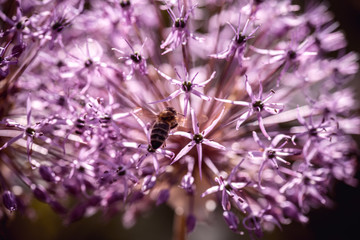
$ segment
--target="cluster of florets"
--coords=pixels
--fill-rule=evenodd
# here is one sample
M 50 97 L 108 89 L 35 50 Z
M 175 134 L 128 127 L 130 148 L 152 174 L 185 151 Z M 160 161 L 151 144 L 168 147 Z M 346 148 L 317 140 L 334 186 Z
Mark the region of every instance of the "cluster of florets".
M 182 231 L 192 232 L 198 220 L 203 221 L 219 206 L 230 229 L 240 234 L 245 230 L 258 236 L 264 231 L 294 221 L 306 222 L 308 209 L 320 205 L 331 205 L 327 194 L 334 180 L 340 180 L 355 186 L 356 145 L 349 134 L 358 134 L 360 127 L 353 90 L 344 86 L 358 70 L 356 54 L 343 52 L 346 42 L 324 5 L 313 6 L 301 15 L 299 6 L 291 4 L 291 0 L 241 1 L 210 1 L 198 0 L 195 5 L 190 1 L 142 1 L 52 0 L 44 1 L 25 0 L 21 1 L 6 1 L 0 15 L 2 21 L 0 55 L 0 188 L 3 202 L 1 215 L 16 211 L 26 212 L 29 192 L 37 199 L 48 204 L 69 223 L 99 211 L 112 215 L 122 211 L 125 226 L 132 226 L 139 214 L 155 205 L 168 203 L 187 223 Z M 158 146 L 153 146 L 152 131 L 156 116 L 168 106 L 176 110 L 177 123 L 160 130 Z

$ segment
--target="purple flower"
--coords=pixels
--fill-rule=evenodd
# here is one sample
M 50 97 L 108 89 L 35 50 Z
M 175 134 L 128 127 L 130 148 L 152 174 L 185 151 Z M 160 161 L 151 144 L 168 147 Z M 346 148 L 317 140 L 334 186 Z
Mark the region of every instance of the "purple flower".
M 288 181 L 284 184 L 280 190 L 281 193 L 289 192 L 289 194 L 293 194 L 296 198 L 300 207 L 303 208 L 305 199 L 307 197 L 311 198 L 311 203 L 315 200 L 322 203 L 322 204 L 326 204 L 326 198 L 323 193 L 325 189 L 326 184 L 328 184 L 328 178 L 329 170 L 325 168 L 323 169 L 313 169 L 308 166 L 304 164 L 300 165 L 298 171 L 294 173 L 292 179 Z
M 291 164 L 282 157 L 297 155 L 301 154 L 301 150 L 292 148 L 283 148 L 288 142 L 290 140 L 294 141 L 294 139 L 289 136 L 281 134 L 278 135 L 273 138 L 269 146 L 266 146 L 259 138 L 255 131 L 253 133 L 253 137 L 255 141 L 260 147 L 262 151 L 250 151 L 249 154 L 252 159 L 261 158 L 261 163 L 260 168 L 258 174 L 258 181 L 261 188 L 261 176 L 266 165 L 269 161 L 277 170 L 279 168 L 278 161 L 283 163 L 287 165 Z M 285 139 L 285 140 L 281 145 L 280 142 Z
M 331 140 L 331 135 L 336 134 L 337 130 L 337 123 L 332 119 L 327 120 L 323 119 L 319 124 L 315 125 L 313 120 L 313 116 L 311 114 L 309 119 L 309 123 L 305 121 L 305 120 L 301 114 L 298 107 L 298 121 L 305 127 L 305 131 L 297 134 L 298 138 L 305 136 L 307 137 L 306 141 L 303 147 L 303 154 L 308 165 L 311 165 L 311 161 L 315 156 L 318 151 L 318 144 L 321 140 L 326 139 Z
M 279 87 L 281 79 L 284 73 L 288 71 L 290 68 L 298 63 L 303 64 L 309 57 L 317 55 L 317 52 L 307 50 L 311 45 L 311 41 L 308 40 L 310 39 L 306 39 L 299 44 L 295 42 L 296 40 L 291 41 L 286 49 L 276 50 L 260 49 L 250 45 L 250 48 L 255 52 L 261 54 L 268 55 L 269 59 L 267 60 L 267 64 L 271 64 L 280 63 L 282 68 L 280 75 L 275 86 Z
M 242 235 L 245 228 L 254 239 L 263 236 L 264 232 L 295 221 L 307 223 L 309 210 L 320 205 L 330 206 L 334 182 L 341 181 L 357 187 L 356 170 L 358 147 L 352 136 L 360 133 L 360 120 L 356 92 L 349 82 L 359 68 L 357 53 L 347 52 L 345 39 L 326 7 L 320 4 L 303 9 L 289 0 L 223 1 L 193 1 L 85 0 L 15 0 L 12 11 L 0 13 L 0 18 L 5 24 L 0 30 L 1 44 L 0 51 L 0 186 L 3 208 L 24 213 L 33 212 L 32 205 L 25 205 L 34 198 L 48 205 L 68 224 L 94 214 L 108 218 L 121 214 L 126 227 L 132 227 L 138 218 L 157 206 L 165 203 L 174 210 L 174 237 L 186 237 L 200 222 L 206 222 L 219 205 L 223 213 L 223 219 L 232 232 Z M 4 5 L 11 5 L 9 0 L 0 0 Z
M 4 12 L 0 11 L 0 18 L 5 22 L 11 26 L 11 27 L 7 29 L 4 33 L 0 34 L 3 36 L 6 36 L 13 33 L 16 37 L 16 43 L 21 44 L 23 43 L 23 37 L 29 35 L 34 38 L 34 34 L 31 31 L 29 27 L 30 23 L 30 20 L 26 17 L 23 16 L 22 11 L 20 7 L 20 2 L 17 0 L 15 1 L 16 7 L 16 15 L 11 18 L 7 16 Z
M 194 110 L 191 107 L 191 114 L 192 122 L 193 134 L 186 132 L 178 131 L 172 134 L 175 135 L 182 136 L 191 139 L 192 141 L 185 146 L 178 154 L 172 162 L 171 164 L 175 163 L 176 162 L 185 155 L 196 145 L 197 150 L 198 154 L 198 164 L 200 176 L 200 179 L 202 176 L 202 166 L 201 168 L 202 162 L 203 146 L 202 144 L 221 150 L 225 150 L 226 148 L 222 145 L 218 143 L 211 140 L 205 138 L 217 124 L 221 118 L 224 112 L 224 108 L 221 112 L 217 118 L 205 129 L 200 133 L 199 126 Z
M 166 50 L 162 53 L 163 55 L 175 50 L 178 46 L 182 45 L 186 45 L 189 37 L 199 41 L 203 41 L 201 39 L 197 37 L 192 33 L 190 32 L 189 27 L 189 17 L 192 12 L 197 5 L 193 5 L 185 14 L 184 5 L 180 6 L 180 1 L 178 5 L 179 17 L 176 17 L 176 16 L 173 10 L 169 7 L 167 10 L 173 22 L 173 26 L 172 26 L 170 34 L 168 35 L 166 39 L 160 46 L 161 49 L 165 49 Z
M 36 162 L 33 162 L 31 158 L 32 148 L 33 142 L 35 138 L 38 138 L 47 141 L 48 139 L 47 137 L 43 136 L 43 134 L 37 130 L 41 129 L 42 124 L 41 123 L 37 123 L 34 125 L 31 124 L 31 102 L 30 93 L 29 93 L 27 98 L 26 105 L 26 119 L 27 123 L 25 126 L 7 119 L 2 122 L 6 124 L 6 125 L 16 129 L 11 132 L 16 132 L 13 134 L 17 134 L 20 130 L 21 133 L 17 135 L 8 141 L 1 147 L 0 146 L 0 151 L 1 151 L 8 147 L 17 141 L 25 137 L 26 137 L 27 144 L 26 142 L 27 149 L 27 155 L 29 163 L 33 166 L 35 166 Z
M 185 68 L 186 75 L 185 78 L 182 78 L 175 68 L 175 70 L 178 77 L 181 81 L 174 79 L 160 71 L 161 70 L 156 69 L 158 73 L 172 84 L 177 86 L 179 89 L 170 94 L 167 98 L 160 100 L 149 103 L 152 104 L 170 101 L 178 96 L 183 93 L 185 94 L 184 103 L 184 114 L 185 118 L 187 116 L 187 112 L 188 106 L 190 102 L 190 98 L 191 94 L 193 94 L 198 97 L 206 101 L 210 101 L 212 99 L 195 89 L 196 88 L 204 88 L 210 81 L 214 79 L 216 72 L 214 71 L 210 77 L 210 78 L 205 81 L 201 83 L 194 83 L 195 78 L 196 78 L 199 73 L 198 71 L 190 80 L 190 76 L 188 72 L 187 73 Z
M 12 49 L 13 53 L 9 55 L 5 56 L 6 52 L 8 49 L 11 42 L 10 40 L 4 47 L 0 47 L 0 81 L 7 77 L 9 73 L 9 66 L 17 63 L 17 57 L 21 54 L 21 49 L 19 49 L 20 51 L 14 51 L 15 47 Z
M 216 183 L 217 181 L 218 186 L 214 186 L 206 190 L 201 196 L 204 197 L 209 194 L 211 194 L 217 192 L 221 192 L 222 198 L 221 204 L 224 211 L 229 211 L 231 208 L 230 198 L 233 202 L 234 201 L 238 208 L 244 210 L 247 206 L 244 199 L 241 196 L 241 189 L 245 187 L 250 183 L 246 181 L 244 182 L 233 182 L 238 169 L 241 164 L 245 159 L 242 159 L 232 171 L 227 178 L 228 179 L 224 179 L 222 176 L 216 177 L 215 178 Z
M 111 49 L 113 50 L 120 53 L 125 56 L 117 58 L 120 59 L 126 59 L 126 65 L 129 65 L 131 69 L 129 73 L 127 75 L 126 79 L 129 80 L 132 78 L 136 69 L 143 75 L 147 75 L 147 70 L 146 59 L 145 61 L 143 54 L 142 56 L 142 51 L 146 42 L 146 38 L 145 40 L 141 47 L 139 51 L 135 51 L 129 42 L 125 39 L 124 40 L 130 48 L 132 52 L 133 53 L 127 54 L 119 49 L 113 48 Z
M 239 220 L 233 212 L 229 211 L 225 211 L 223 212 L 223 216 L 225 220 L 225 221 L 228 225 L 230 230 L 235 231 L 233 232 L 238 232 L 238 228 L 239 222 L 240 224 Z M 243 232 L 239 232 L 242 236 Z
M 244 55 L 246 46 L 246 42 L 250 39 L 254 38 L 255 33 L 259 27 L 259 26 L 252 30 L 247 36 L 245 35 L 250 21 L 248 18 L 242 30 L 240 28 L 240 24 L 241 14 L 239 17 L 237 30 L 235 29 L 231 23 L 228 23 L 235 35 L 231 41 L 227 49 L 222 52 L 215 54 L 210 55 L 210 57 L 221 59 L 225 59 L 229 60 L 231 56 L 237 55 L 239 65 L 241 66 L 244 59 Z
M 245 121 L 255 112 L 257 112 L 257 117 L 259 124 L 259 126 L 263 134 L 270 140 L 271 138 L 266 131 L 264 126 L 262 117 L 261 112 L 264 110 L 271 114 L 277 114 L 281 112 L 284 108 L 284 104 L 280 103 L 267 103 L 276 92 L 272 90 L 266 97 L 263 97 L 263 88 L 261 82 L 259 85 L 259 93 L 257 97 L 253 94 L 252 88 L 249 83 L 246 74 L 245 76 L 246 78 L 245 83 L 245 87 L 248 94 L 252 102 L 235 101 L 224 99 L 215 98 L 217 101 L 234 104 L 235 105 L 246 106 L 250 108 L 237 119 L 236 129 L 238 130 L 244 121 Z

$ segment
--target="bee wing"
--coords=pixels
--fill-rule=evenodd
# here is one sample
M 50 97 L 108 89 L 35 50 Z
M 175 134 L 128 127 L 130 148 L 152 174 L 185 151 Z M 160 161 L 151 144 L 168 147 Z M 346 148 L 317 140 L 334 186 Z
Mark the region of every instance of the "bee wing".
M 178 126 L 184 127 L 185 125 L 186 127 L 187 119 L 187 118 L 183 115 L 178 114 L 177 118 Z
M 148 108 L 138 108 L 136 109 L 140 109 L 136 112 L 137 116 L 144 118 L 151 119 L 153 120 L 156 119 L 157 115 L 157 113 L 152 110 Z
M 190 122 L 192 121 L 188 120 L 190 119 L 186 117 L 182 114 L 179 114 L 178 112 L 177 118 L 178 126 L 183 127 L 184 127 Z M 204 123 L 208 121 L 208 117 L 204 114 L 200 116 L 198 120 L 199 124 L 200 124 Z

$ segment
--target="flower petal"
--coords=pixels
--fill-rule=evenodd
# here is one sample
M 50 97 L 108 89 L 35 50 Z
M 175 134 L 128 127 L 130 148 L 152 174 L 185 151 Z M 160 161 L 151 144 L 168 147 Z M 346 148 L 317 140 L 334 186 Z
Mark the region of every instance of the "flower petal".
M 182 149 L 171 163 L 172 164 L 179 160 L 181 158 L 185 155 L 196 145 L 195 141 L 192 141 L 188 144 Z
M 203 136 L 205 137 L 217 124 L 220 120 L 224 113 L 225 109 L 225 108 L 224 106 L 218 117 L 203 131 Z
M 203 139 L 202 143 L 212 147 L 215 148 L 222 150 L 226 150 L 226 147 L 218 143 L 207 139 Z

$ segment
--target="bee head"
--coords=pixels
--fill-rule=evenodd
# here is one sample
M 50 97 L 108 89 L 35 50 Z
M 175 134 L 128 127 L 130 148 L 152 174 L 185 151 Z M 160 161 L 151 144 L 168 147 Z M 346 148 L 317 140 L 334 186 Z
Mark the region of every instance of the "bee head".
M 171 113 L 172 114 L 176 116 L 177 114 L 176 110 L 172 107 L 166 107 L 165 110 L 166 111 Z

